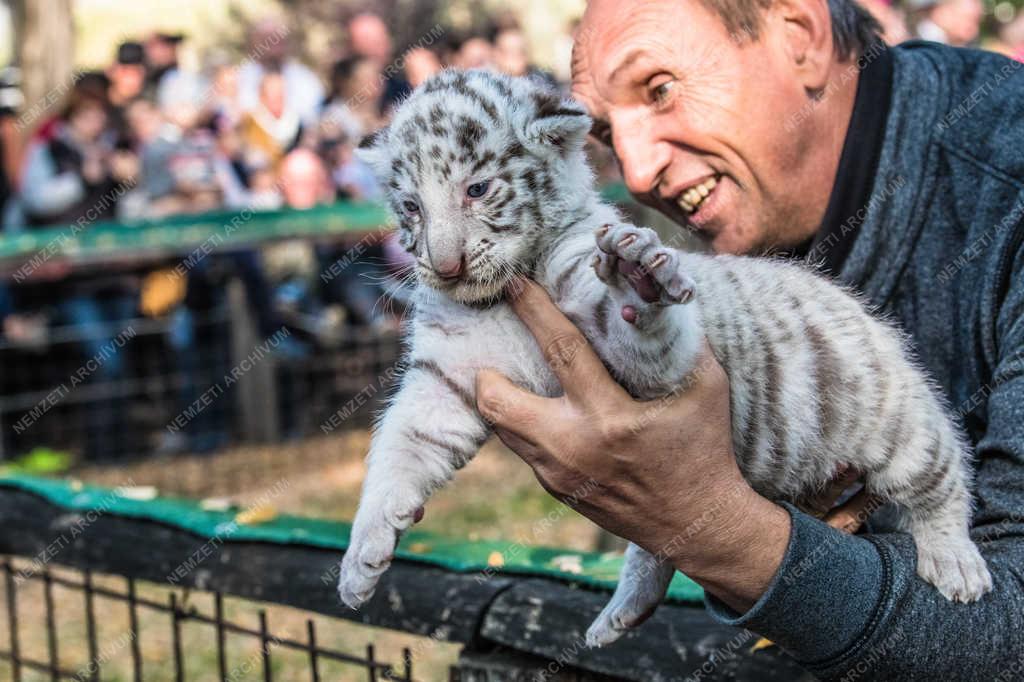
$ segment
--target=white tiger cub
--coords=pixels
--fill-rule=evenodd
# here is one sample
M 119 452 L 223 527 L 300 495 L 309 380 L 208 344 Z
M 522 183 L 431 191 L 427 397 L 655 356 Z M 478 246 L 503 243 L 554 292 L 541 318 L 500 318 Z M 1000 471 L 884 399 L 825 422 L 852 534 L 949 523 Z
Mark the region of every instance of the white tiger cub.
M 473 457 L 492 431 L 476 409 L 474 387 L 477 370 L 492 367 L 533 392 L 554 397 L 561 389 L 534 340 L 501 297 L 504 286 L 517 274 L 534 278 L 584 334 L 616 378 L 637 399 L 654 399 L 682 386 L 705 338 L 730 377 L 734 454 L 752 488 L 770 499 L 796 501 L 824 488 L 841 462 L 864 471 L 867 490 L 894 504 L 903 526 L 916 540 L 919 574 L 950 600 L 975 601 L 992 588 L 986 564 L 967 533 L 972 506 L 968 450 L 927 378 L 908 358 L 900 334 L 868 313 L 857 299 L 801 266 L 765 259 L 689 254 L 665 247 L 653 231 L 628 224 L 597 195 L 582 148 L 591 123 L 581 105 L 549 92 L 533 81 L 480 72 L 446 71 L 422 85 L 400 106 L 390 126 L 362 144 L 360 153 L 381 179 L 398 222 L 401 245 L 415 256 L 417 281 L 405 373 L 397 393 L 377 425 L 368 457 L 368 470 L 339 581 L 340 598 L 353 609 L 367 600 L 392 560 L 398 539 L 430 495 Z M 609 643 L 662 600 L 674 570 L 637 546 L 630 546 L 617 591 L 587 634 L 591 645 Z

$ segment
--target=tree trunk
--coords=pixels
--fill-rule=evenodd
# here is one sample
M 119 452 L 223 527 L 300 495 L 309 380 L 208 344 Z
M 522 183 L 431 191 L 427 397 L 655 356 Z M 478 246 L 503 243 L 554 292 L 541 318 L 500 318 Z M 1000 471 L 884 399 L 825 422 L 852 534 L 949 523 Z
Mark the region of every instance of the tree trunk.
M 73 60 L 74 56 L 74 32 L 72 0 L 13 0 L 11 4 L 15 47 L 15 62 L 22 72 L 22 87 L 25 103 L 18 120 L 18 127 L 22 135 L 27 135 L 63 103 L 74 82 Z

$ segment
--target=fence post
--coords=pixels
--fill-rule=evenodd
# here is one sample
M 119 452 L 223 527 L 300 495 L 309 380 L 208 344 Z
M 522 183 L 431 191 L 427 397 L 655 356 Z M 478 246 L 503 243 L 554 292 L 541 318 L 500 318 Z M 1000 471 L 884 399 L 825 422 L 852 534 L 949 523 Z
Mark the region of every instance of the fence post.
M 237 402 L 244 441 L 270 443 L 279 441 L 280 430 L 277 393 L 276 364 L 272 356 L 268 355 L 253 364 L 250 370 L 240 374 L 236 387 Z M 228 299 L 231 342 L 231 367 L 237 367 L 259 346 L 267 340 L 262 337 L 248 300 L 244 285 L 238 277 L 231 279 L 228 285 Z

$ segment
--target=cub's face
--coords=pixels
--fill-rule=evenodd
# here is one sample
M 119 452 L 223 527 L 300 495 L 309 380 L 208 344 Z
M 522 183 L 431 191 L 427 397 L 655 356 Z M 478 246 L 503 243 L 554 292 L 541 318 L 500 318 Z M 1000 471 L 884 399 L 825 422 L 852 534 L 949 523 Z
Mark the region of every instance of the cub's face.
M 591 122 L 581 107 L 526 79 L 513 79 L 482 71 L 446 71 L 423 84 L 400 106 L 391 125 L 363 142 L 358 155 L 370 164 L 385 187 L 391 208 L 397 218 L 401 245 L 416 257 L 416 273 L 420 282 L 443 292 L 455 301 L 471 303 L 496 299 L 513 276 L 531 273 L 544 228 L 545 202 L 564 201 L 559 183 L 570 174 L 560 173 L 570 155 L 579 154 Z

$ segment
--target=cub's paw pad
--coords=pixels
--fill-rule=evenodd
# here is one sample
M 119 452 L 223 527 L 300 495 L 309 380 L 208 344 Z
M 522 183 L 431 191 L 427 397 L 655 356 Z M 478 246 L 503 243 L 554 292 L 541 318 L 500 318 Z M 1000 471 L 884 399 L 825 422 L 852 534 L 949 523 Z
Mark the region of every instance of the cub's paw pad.
M 940 542 L 925 549 L 918 548 L 917 574 L 936 587 L 947 600 L 955 602 L 968 603 L 976 601 L 993 588 L 992 579 L 985 561 L 973 543 L 967 542 L 952 544 Z
M 679 255 L 676 251 L 663 245 L 657 234 L 653 230 L 624 223 L 604 226 L 596 232 L 597 248 L 593 263 L 597 277 L 610 286 L 623 287 L 628 283 L 645 302 L 664 305 L 685 304 L 693 298 L 695 287 L 693 280 L 683 272 Z

